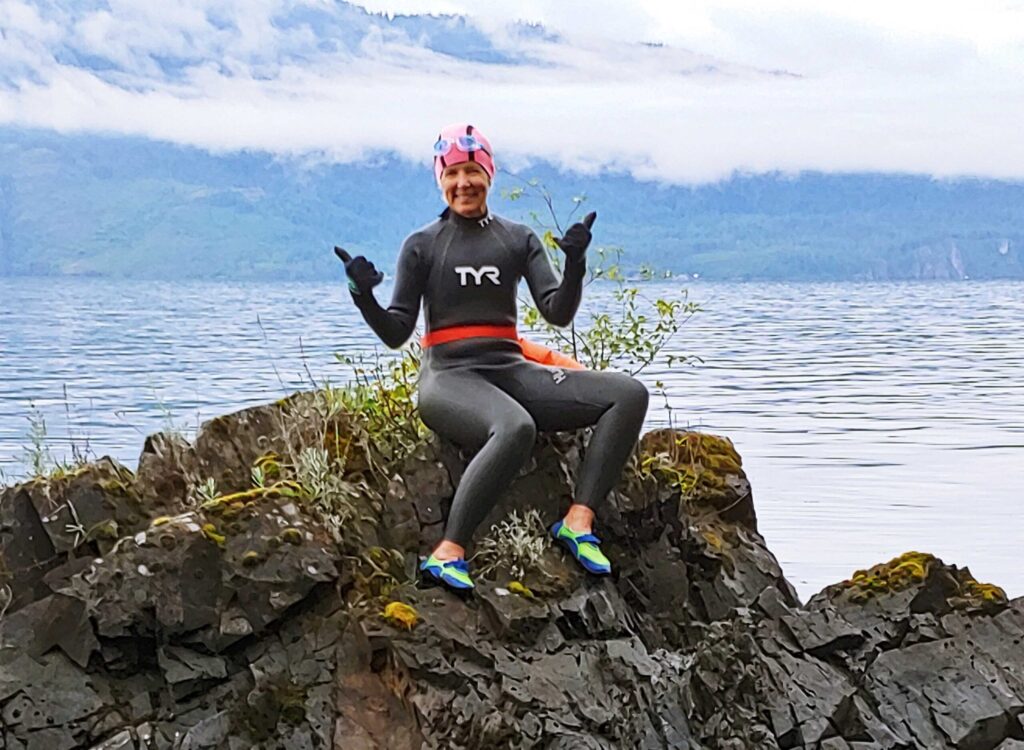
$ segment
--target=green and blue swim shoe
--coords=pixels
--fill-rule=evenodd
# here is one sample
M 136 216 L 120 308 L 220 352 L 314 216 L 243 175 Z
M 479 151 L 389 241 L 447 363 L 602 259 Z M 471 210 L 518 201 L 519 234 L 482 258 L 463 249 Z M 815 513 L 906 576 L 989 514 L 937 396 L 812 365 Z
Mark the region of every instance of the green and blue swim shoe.
M 439 582 L 456 591 L 463 592 L 474 589 L 475 585 L 469 575 L 467 562 L 461 558 L 443 561 L 436 559 L 432 553 L 428 558 L 421 563 L 420 568 L 421 573 L 428 582 Z
M 574 532 L 560 520 L 551 527 L 550 531 L 553 538 L 566 547 L 586 570 L 594 574 L 602 575 L 611 573 L 611 563 L 599 549 L 600 539 L 591 533 Z

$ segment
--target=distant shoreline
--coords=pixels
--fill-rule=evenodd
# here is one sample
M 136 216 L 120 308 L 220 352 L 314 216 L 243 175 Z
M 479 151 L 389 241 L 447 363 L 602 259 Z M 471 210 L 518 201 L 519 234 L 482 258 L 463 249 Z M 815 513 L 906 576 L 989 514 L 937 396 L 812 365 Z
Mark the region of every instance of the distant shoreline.
M 748 284 L 892 284 L 952 284 L 1024 282 L 1024 276 L 990 277 L 954 279 L 948 278 L 898 278 L 876 279 L 852 278 L 785 278 L 771 277 L 713 278 L 702 276 L 698 278 L 679 275 L 668 278 L 643 279 L 626 276 L 625 282 L 629 285 L 641 286 L 667 284 L 721 284 L 725 285 Z M 127 276 L 95 273 L 73 274 L 39 274 L 26 273 L 22 274 L 0 274 L 0 282 L 11 280 L 48 280 L 159 283 L 261 284 L 272 285 L 286 284 L 321 285 L 332 281 L 321 277 L 301 277 L 282 279 L 263 277 L 186 277 L 178 278 L 139 276 Z M 592 283 L 612 286 L 615 282 L 596 278 Z M 394 280 L 393 274 L 389 274 L 382 283 L 386 286 Z M 344 279 L 339 275 L 337 282 L 344 287 Z

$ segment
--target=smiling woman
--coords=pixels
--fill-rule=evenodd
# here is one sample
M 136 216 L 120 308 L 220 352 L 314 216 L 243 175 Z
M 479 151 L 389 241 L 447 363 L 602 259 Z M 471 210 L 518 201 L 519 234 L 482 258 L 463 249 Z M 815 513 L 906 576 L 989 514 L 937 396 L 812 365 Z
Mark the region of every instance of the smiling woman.
M 493 180 L 495 171 L 492 149 L 487 138 L 475 131 L 472 125 L 455 124 L 442 130 L 434 146 L 434 172 L 444 198 L 450 208 L 464 217 L 483 217 L 487 211 L 486 203 L 488 191 Z
M 411 335 L 423 302 L 427 325 L 418 391 L 418 407 L 423 423 L 443 437 L 474 453 L 456 489 L 442 540 L 420 567 L 425 579 L 464 592 L 475 587 L 465 558 L 474 531 L 530 457 L 537 431 L 594 428 L 576 484 L 574 501 L 565 517 L 553 525 L 550 532 L 590 574 L 609 574 L 612 568 L 592 531 L 594 512 L 617 481 L 642 427 L 648 403 L 646 386 L 626 374 L 539 363 L 521 344 L 516 330 L 519 279 L 525 278 L 540 314 L 553 325 L 566 326 L 572 321 L 579 306 L 595 212 L 569 228 L 557 243 L 566 256 L 564 274 L 560 280 L 539 238 L 528 227 L 491 214 L 486 203 L 495 168 L 490 142 L 471 125 L 462 123 L 443 129 L 434 145 L 435 175 L 447 208 L 436 221 L 409 236 L 401 250 L 391 304 L 385 309 L 374 299 L 372 289 L 383 277 L 367 259 L 338 251 L 348 272 L 353 300 L 372 329 L 391 347 L 401 346 Z
M 447 168 L 439 183 L 447 204 L 459 214 L 469 217 L 481 217 L 485 215 L 487 194 L 490 179 L 479 163 L 467 162 Z

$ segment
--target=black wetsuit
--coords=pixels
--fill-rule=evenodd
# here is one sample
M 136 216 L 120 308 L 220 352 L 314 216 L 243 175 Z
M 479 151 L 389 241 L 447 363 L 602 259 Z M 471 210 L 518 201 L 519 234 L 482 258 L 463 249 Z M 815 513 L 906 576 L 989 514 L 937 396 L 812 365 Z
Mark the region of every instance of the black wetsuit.
M 649 397 L 645 385 L 625 374 L 544 366 L 526 359 L 515 340 L 495 338 L 472 338 L 436 345 L 425 351 L 420 374 L 418 405 L 422 421 L 438 434 L 476 453 L 463 474 L 447 520 L 445 538 L 466 547 L 474 531 L 529 457 L 537 431 L 595 427 L 577 482 L 575 501 L 592 507 L 603 500 L 616 483 L 643 424 Z M 352 295 L 363 316 L 384 343 L 393 348 L 401 346 L 414 330 L 422 298 L 428 332 L 453 326 L 472 325 L 515 326 L 517 314 L 517 286 L 524 277 L 541 315 L 552 324 L 569 325 L 579 306 L 586 262 L 568 263 L 560 281 L 537 235 L 527 227 L 492 214 L 482 219 L 468 219 L 448 210 L 436 221 L 410 235 L 401 248 L 391 304 L 384 310 L 370 293 Z

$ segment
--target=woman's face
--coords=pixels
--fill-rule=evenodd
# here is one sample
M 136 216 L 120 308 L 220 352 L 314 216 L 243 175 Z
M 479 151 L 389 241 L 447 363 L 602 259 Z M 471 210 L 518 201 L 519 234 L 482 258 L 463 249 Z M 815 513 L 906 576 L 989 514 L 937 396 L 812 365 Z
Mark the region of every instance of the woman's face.
M 479 217 L 486 213 L 486 199 L 490 184 L 490 178 L 482 166 L 474 162 L 463 162 L 445 168 L 441 175 L 440 184 L 441 191 L 446 202 L 453 211 L 465 217 Z

